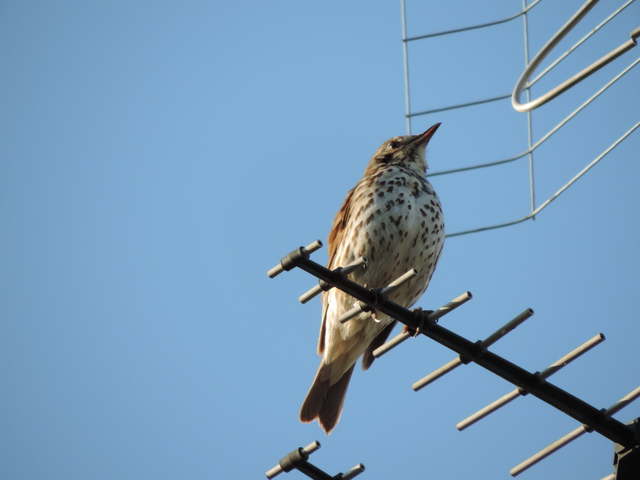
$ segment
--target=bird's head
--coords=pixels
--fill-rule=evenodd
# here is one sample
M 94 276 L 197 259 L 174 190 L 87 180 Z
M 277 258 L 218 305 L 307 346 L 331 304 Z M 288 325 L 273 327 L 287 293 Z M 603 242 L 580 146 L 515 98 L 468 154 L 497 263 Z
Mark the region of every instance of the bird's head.
M 387 166 L 400 166 L 414 171 L 422 175 L 426 173 L 427 166 L 425 158 L 425 148 L 429 141 L 440 125 L 438 122 L 422 134 L 395 137 L 388 140 L 376 151 L 369 163 L 365 171 L 365 176 L 372 174 L 381 168 Z

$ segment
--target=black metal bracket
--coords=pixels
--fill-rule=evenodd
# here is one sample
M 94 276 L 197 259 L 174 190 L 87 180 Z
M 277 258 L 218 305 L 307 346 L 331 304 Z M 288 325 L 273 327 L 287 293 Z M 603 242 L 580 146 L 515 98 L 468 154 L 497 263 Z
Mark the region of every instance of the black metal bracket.
M 319 468 L 308 462 L 309 456 L 320 448 L 320 444 L 317 440 L 306 447 L 301 447 L 291 452 L 280 460 L 278 465 L 266 472 L 267 479 L 271 479 L 283 472 L 287 473 L 295 469 L 301 472 L 313 480 L 350 480 L 363 472 L 365 468 L 363 464 L 359 464 L 345 473 L 339 473 L 333 477 Z
M 640 470 L 640 446 L 636 445 L 635 447 L 627 448 L 617 443 L 614 448 L 614 459 L 613 463 L 615 468 L 615 480 L 637 480 Z M 635 429 L 636 435 L 640 435 L 640 418 L 638 418 L 628 424 Z

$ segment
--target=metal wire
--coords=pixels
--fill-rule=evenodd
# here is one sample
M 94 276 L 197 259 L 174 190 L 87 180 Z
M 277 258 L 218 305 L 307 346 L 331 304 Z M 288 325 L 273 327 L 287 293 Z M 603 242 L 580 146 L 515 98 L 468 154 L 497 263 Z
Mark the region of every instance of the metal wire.
M 528 82 L 528 89 L 536 83 L 557 65 L 581 45 L 589 38 L 620 13 L 636 0 L 628 0 L 627 2 L 603 21 L 590 32 L 577 42 L 564 53 L 560 56 L 545 69 L 534 79 Z
M 428 177 L 456 173 L 500 165 L 512 162 L 525 156 L 536 149 L 587 106 L 640 62 L 640 58 L 638 58 L 606 84 L 586 101 L 542 137 L 530 148 L 513 157 L 496 161 L 453 169 L 434 172 L 427 174 Z
M 522 11 L 508 17 L 499 20 L 481 24 L 450 30 L 402 39 L 405 43 L 407 42 L 419 40 L 457 33 L 493 26 L 507 22 L 517 18 L 520 16 L 525 14 L 540 2 L 542 0 L 537 0 L 527 7 L 526 4 Z M 405 9 L 404 4 L 406 2 L 402 0 L 403 10 Z
M 540 212 L 583 175 L 603 158 L 629 135 L 640 126 L 640 122 L 638 122 L 600 155 L 552 196 L 537 208 L 530 214 L 520 219 L 514 221 L 473 229 L 458 232 L 447 235 L 447 237 L 452 237 L 489 230 L 500 228 L 517 224 L 530 219 Z
M 411 135 L 411 127 L 410 104 L 409 70 L 408 69 L 408 50 L 407 41 L 405 41 L 407 32 L 406 25 L 406 15 L 405 0 L 401 0 L 402 20 L 403 51 L 403 62 L 405 85 L 405 105 L 407 129 L 409 135 Z
M 557 44 L 570 29 L 574 27 L 599 0 L 588 0 L 560 30 L 552 37 L 530 63 L 529 60 L 529 43 L 527 13 L 542 0 L 537 0 L 527 6 L 527 0 L 523 0 L 523 10 L 501 20 L 460 28 L 407 38 L 406 0 L 401 0 L 402 12 L 402 35 L 404 59 L 405 87 L 405 100 L 407 131 L 411 135 L 411 119 L 416 116 L 424 115 L 499 101 L 511 97 L 515 110 L 527 113 L 528 149 L 518 155 L 504 159 L 469 166 L 430 173 L 428 177 L 457 173 L 506 164 L 527 156 L 529 160 L 530 213 L 524 217 L 508 222 L 451 233 L 447 237 L 457 236 L 510 226 L 533 218 L 583 175 L 637 128 L 640 123 L 634 126 L 617 140 L 606 150 L 552 196 L 536 208 L 533 152 L 556 132 L 640 62 L 640 57 L 634 61 L 546 134 L 533 144 L 532 136 L 532 121 L 531 110 L 551 100 L 614 59 L 634 47 L 640 33 L 640 29 L 633 30 L 630 40 L 548 93 L 532 101 L 530 97 L 530 87 L 537 82 L 588 39 L 636 0 L 628 0 L 591 31 L 560 56 L 534 79 L 529 81 L 529 77 L 542 60 Z M 510 21 L 521 16 L 523 17 L 525 69 L 511 95 L 504 95 L 458 104 L 411 113 L 408 43 L 411 42 L 493 26 Z M 526 93 L 526 104 L 520 104 L 519 100 L 522 93 Z
M 532 127 L 532 116 L 530 110 L 527 113 L 527 136 L 529 155 L 528 153 L 529 161 L 530 197 L 530 207 L 532 215 L 532 219 L 534 219 L 533 214 L 535 207 L 534 167 L 532 144 L 533 140 Z M 529 48 L 528 27 L 527 16 L 526 12 L 523 16 L 524 43 L 525 69 L 529 62 Z M 526 93 L 527 101 L 530 102 L 530 88 L 526 88 Z M 526 0 L 523 0 L 523 10 L 527 11 Z
M 531 87 L 541 79 L 554 68 L 563 60 L 572 53 L 588 39 L 636 0 L 629 0 L 609 16 L 590 32 L 577 42 L 540 73 L 536 78 L 528 82 L 527 88 Z M 405 95 L 406 107 L 406 116 L 413 117 L 442 112 L 455 109 L 484 104 L 512 97 L 512 93 L 475 101 L 415 112 L 410 112 L 409 97 L 408 93 Z M 408 60 L 406 41 L 403 41 L 403 47 L 405 51 L 405 92 L 408 92 Z M 406 24 L 405 11 L 403 7 L 403 38 L 406 37 Z M 424 38 L 429 38 L 433 36 L 460 31 L 465 31 L 465 29 L 460 29 L 436 34 L 424 36 Z M 525 15 L 536 4 L 534 3 L 518 14 L 514 18 L 521 15 Z M 485 24 L 472 27 L 468 27 L 468 29 L 479 28 L 490 24 Z M 528 42 L 528 31 L 525 36 Z M 410 129 L 408 131 L 410 135 Z
M 515 86 L 512 96 L 512 105 L 515 110 L 521 112 L 528 112 L 545 104 L 588 77 L 637 45 L 636 39 L 640 34 L 640 28 L 631 32 L 631 38 L 623 44 L 566 81 L 534 100 L 529 100 L 524 104 L 520 103 L 520 96 L 525 89 L 529 92 L 527 84 L 529 78 L 540 64 L 555 47 L 580 21 L 599 0 L 588 0 L 574 15 L 547 43 L 527 66 Z
M 404 73 L 405 77 L 405 113 L 408 135 L 411 135 L 411 117 L 421 115 L 458 108 L 491 102 L 505 98 L 509 98 L 511 94 L 464 104 L 420 112 L 412 114 L 410 105 L 409 70 L 408 47 L 409 42 L 468 31 L 492 26 L 504 23 L 517 18 L 530 10 L 542 0 L 536 0 L 530 5 L 519 12 L 503 19 L 482 24 L 434 33 L 413 37 L 407 37 L 406 16 L 406 4 L 405 0 L 401 0 L 402 32 Z

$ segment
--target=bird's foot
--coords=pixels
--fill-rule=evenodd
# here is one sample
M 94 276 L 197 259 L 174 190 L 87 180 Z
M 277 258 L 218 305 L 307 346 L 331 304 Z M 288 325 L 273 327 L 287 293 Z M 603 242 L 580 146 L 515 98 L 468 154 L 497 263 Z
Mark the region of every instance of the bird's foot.
M 415 315 L 419 317 L 419 322 L 417 327 L 413 328 L 405 325 L 403 329 L 403 332 L 409 333 L 414 337 L 420 334 L 424 327 L 424 323 L 433 312 L 432 310 L 424 310 L 419 307 L 412 310 Z
M 372 290 L 375 295 L 375 298 L 374 305 L 378 305 L 378 304 L 380 300 L 380 289 L 379 289 Z M 368 307 L 371 308 L 371 316 L 375 322 L 380 322 L 380 319 L 378 319 L 377 312 L 375 309 L 376 308 Z M 367 284 L 365 284 L 365 287 L 367 287 Z

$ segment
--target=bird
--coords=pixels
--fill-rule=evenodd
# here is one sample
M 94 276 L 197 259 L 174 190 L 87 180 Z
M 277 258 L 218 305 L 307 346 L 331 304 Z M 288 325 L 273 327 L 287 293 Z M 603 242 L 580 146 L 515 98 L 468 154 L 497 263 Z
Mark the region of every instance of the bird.
M 412 268 L 418 269 L 418 275 L 388 296 L 390 300 L 406 308 L 412 306 L 422 295 L 428 286 L 441 254 L 444 243 L 444 218 L 441 203 L 432 186 L 426 178 L 426 147 L 439 126 L 440 122 L 418 135 L 399 136 L 389 139 L 378 148 L 365 169 L 363 177 L 347 195 L 333 222 L 328 238 L 328 268 L 333 269 L 350 264 L 362 256 L 367 257 L 369 263 L 348 275 L 351 280 L 370 289 L 383 288 Z M 336 288 L 323 292 L 322 305 L 322 320 L 317 350 L 322 357 L 317 373 L 300 410 L 300 421 L 310 423 L 317 419 L 321 428 L 329 435 L 340 419 L 348 386 L 357 360 L 362 355 L 362 369 L 367 370 L 374 361 L 373 351 L 386 341 L 397 321 L 381 312 L 371 311 L 362 313 L 343 324 L 337 318 L 356 305 L 356 299 Z

